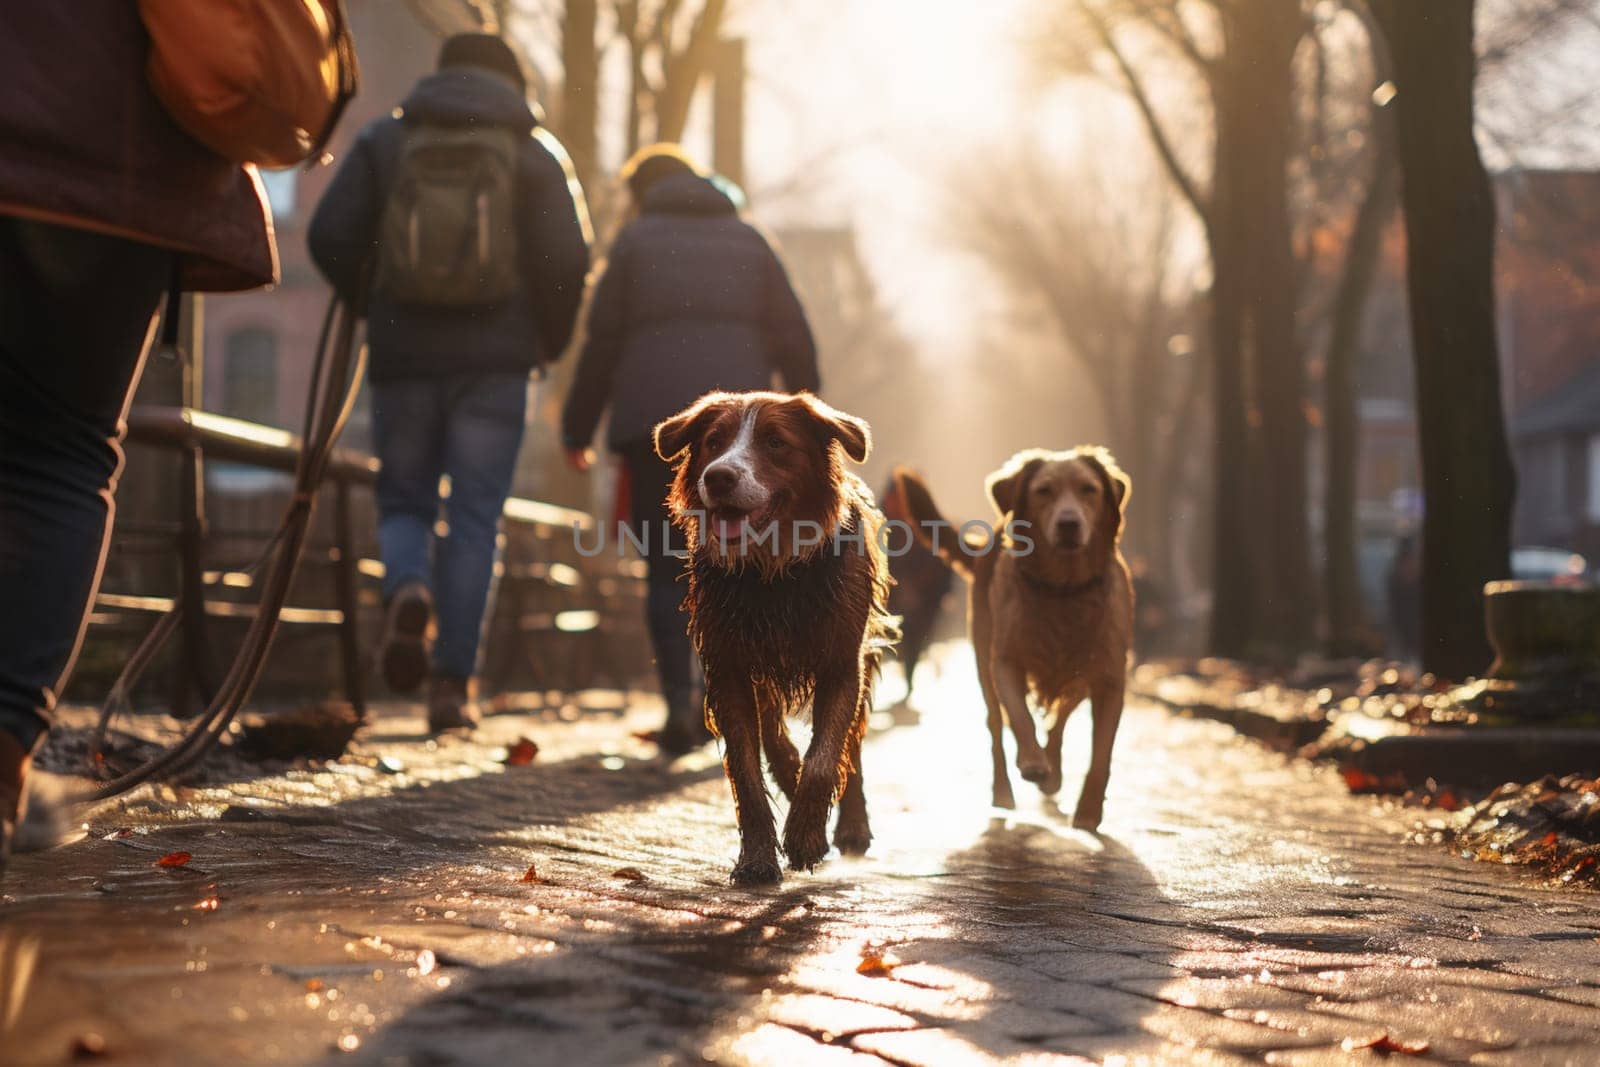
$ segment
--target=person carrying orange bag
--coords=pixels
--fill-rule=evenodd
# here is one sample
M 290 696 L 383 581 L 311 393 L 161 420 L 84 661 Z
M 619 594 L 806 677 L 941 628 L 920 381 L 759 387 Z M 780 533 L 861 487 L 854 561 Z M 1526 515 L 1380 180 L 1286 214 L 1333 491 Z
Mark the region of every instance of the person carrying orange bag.
M 0 873 L 24 805 L 31 754 L 44 735 L 81 640 L 86 614 L 96 592 L 112 522 L 126 407 L 140 374 L 163 293 L 174 287 L 204 291 L 239 291 L 273 283 L 278 269 L 269 215 L 254 171 L 201 142 L 176 121 L 151 86 L 151 36 L 136 5 L 124 0 L 78 0 L 68 3 L 10 4 L 0 42 L 0 606 Z M 284 12 L 298 14 L 305 0 L 278 0 Z

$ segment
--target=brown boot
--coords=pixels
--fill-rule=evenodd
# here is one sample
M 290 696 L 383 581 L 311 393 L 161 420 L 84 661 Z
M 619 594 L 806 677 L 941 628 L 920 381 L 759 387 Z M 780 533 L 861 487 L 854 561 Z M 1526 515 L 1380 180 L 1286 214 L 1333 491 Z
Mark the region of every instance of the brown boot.
M 406 694 L 416 691 L 427 677 L 429 666 L 429 630 L 433 615 L 433 599 L 427 587 L 419 581 L 412 581 L 398 590 L 387 607 L 384 633 L 379 655 L 382 675 L 388 688 L 396 694 Z
M 470 680 L 446 676 L 436 676 L 432 682 L 428 704 L 428 723 L 430 733 L 439 733 L 451 730 L 472 730 L 479 724 L 480 716 L 478 709 L 472 700 Z
M 31 754 L 8 732 L 0 731 L 0 879 L 3 877 L 13 838 L 25 812 L 26 782 L 31 762 Z

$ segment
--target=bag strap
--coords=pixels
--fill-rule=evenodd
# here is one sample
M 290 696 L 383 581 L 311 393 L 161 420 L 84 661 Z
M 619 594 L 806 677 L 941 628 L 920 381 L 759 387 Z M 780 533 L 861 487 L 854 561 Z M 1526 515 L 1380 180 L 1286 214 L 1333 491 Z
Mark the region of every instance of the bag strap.
M 166 301 L 163 313 L 160 342 L 163 347 L 184 358 L 184 354 L 179 351 L 180 334 L 180 317 L 182 302 L 181 268 L 178 264 L 179 257 L 174 257 L 174 264 L 166 296 Z

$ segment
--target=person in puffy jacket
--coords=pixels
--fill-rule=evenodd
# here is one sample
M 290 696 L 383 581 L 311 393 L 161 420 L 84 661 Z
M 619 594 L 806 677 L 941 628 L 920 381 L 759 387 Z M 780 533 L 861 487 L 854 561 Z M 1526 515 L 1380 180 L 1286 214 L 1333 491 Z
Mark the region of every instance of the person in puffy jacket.
M 590 447 L 602 416 L 609 414 L 607 444 L 621 458 L 628 481 L 630 521 L 647 547 L 649 628 L 669 717 L 659 737 L 663 750 L 676 755 L 709 739 L 695 685 L 694 655 L 680 607 L 683 540 L 669 525 L 665 503 L 672 470 L 653 452 L 652 429 L 708 391 L 772 389 L 819 390 L 815 344 L 803 309 L 779 257 L 761 232 L 740 217 L 741 194 L 730 183 L 703 173 L 677 145 L 663 144 L 641 149 L 622 169 L 634 213 L 618 234 L 590 301 L 585 342 L 563 415 L 562 433 L 569 460 L 578 470 L 588 469 Z
M 571 335 L 589 263 L 587 211 L 561 146 L 542 128 L 527 101 L 524 75 L 512 50 L 497 36 L 472 33 L 445 40 L 436 72 L 423 78 L 393 114 L 366 126 L 317 207 L 308 234 L 309 249 L 322 272 L 345 296 L 358 296 L 364 275 L 380 258 L 385 209 L 397 181 L 407 140 L 418 129 L 493 127 L 512 131 L 518 140 L 513 183 L 516 283 L 510 295 L 489 304 L 461 306 L 402 299 L 387 288 L 380 270 L 366 302 L 375 449 L 381 465 L 376 492 L 387 617 L 379 660 L 389 688 L 406 694 L 429 680 L 428 721 L 431 732 L 472 727 L 479 721 L 472 690 L 480 656 L 481 630 L 492 599 L 499 527 L 524 434 L 530 371 L 560 356 Z M 441 475 L 451 480 L 449 501 L 440 501 Z M 448 536 L 434 535 L 442 504 Z
M 174 283 L 188 290 L 227 291 L 253 288 L 275 281 L 276 259 L 269 218 L 254 175 L 193 140 L 171 119 L 146 83 L 149 42 L 135 5 L 124 0 L 79 0 L 71 4 L 10 4 L 0 38 L 0 327 L 0 874 L 24 803 L 31 755 L 48 728 L 96 594 L 112 524 L 126 408 L 139 378 L 163 295 Z

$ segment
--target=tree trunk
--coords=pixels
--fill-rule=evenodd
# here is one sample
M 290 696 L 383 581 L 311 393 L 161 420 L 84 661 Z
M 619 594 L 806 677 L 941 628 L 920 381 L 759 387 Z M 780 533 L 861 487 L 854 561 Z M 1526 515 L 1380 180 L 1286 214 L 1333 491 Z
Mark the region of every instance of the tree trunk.
M 1221 165 L 1227 130 L 1218 122 L 1218 166 L 1213 188 L 1213 226 L 1211 230 L 1211 617 L 1210 654 L 1242 660 L 1250 651 L 1256 616 L 1256 542 L 1260 525 L 1251 519 L 1251 454 L 1250 427 L 1245 409 L 1245 362 L 1242 347 L 1243 289 L 1235 274 L 1237 225 L 1226 165 Z
M 1360 434 L 1356 364 L 1362 324 L 1381 252 L 1383 235 L 1394 208 L 1399 186 L 1388 113 L 1375 112 L 1373 126 L 1376 147 L 1371 180 L 1352 227 L 1342 273 L 1332 309 L 1330 335 L 1327 347 L 1324 403 L 1325 429 L 1324 537 L 1326 556 L 1324 583 L 1328 614 L 1327 652 L 1336 656 L 1362 653 L 1365 628 L 1358 562 L 1357 490 L 1360 450 Z
M 1252 452 L 1248 421 L 1242 334 L 1245 292 L 1238 268 L 1242 215 L 1233 160 L 1236 134 L 1232 110 L 1225 105 L 1221 75 L 1212 85 L 1216 127 L 1207 233 L 1212 272 L 1208 325 L 1212 378 L 1212 436 L 1210 512 L 1212 604 L 1208 650 L 1212 655 L 1243 659 L 1251 649 L 1256 612 L 1256 542 L 1260 525 L 1250 521 Z
M 713 65 L 713 168 L 736 185 L 743 187 L 746 181 L 745 123 L 747 79 L 746 60 L 746 43 L 742 37 L 719 40 L 714 52 Z
M 1164 444 L 1162 467 L 1162 483 L 1172 496 L 1162 518 L 1165 534 L 1163 559 L 1169 587 L 1175 597 L 1186 589 L 1185 583 L 1193 571 L 1191 562 L 1194 557 L 1193 535 L 1187 530 L 1179 533 L 1177 516 L 1183 513 L 1179 501 L 1192 501 L 1197 521 L 1207 517 L 1207 494 L 1196 479 L 1189 478 L 1187 472 L 1193 457 L 1193 442 L 1198 431 L 1196 424 L 1204 408 L 1210 346 L 1201 340 L 1187 357 L 1173 400 L 1171 430 Z
M 1235 276 L 1232 231 L 1237 228 L 1219 167 L 1214 213 L 1217 221 L 1211 241 L 1213 280 L 1210 304 L 1210 345 L 1212 356 L 1213 453 L 1211 458 L 1212 488 L 1212 608 L 1209 647 L 1211 654 L 1231 658 L 1245 658 L 1252 646 L 1256 614 L 1256 549 L 1260 528 L 1260 516 L 1253 516 L 1250 471 L 1254 470 L 1244 388 L 1245 367 L 1241 345 L 1242 290 Z
M 1305 28 L 1299 4 L 1279 1 L 1234 16 L 1228 55 L 1220 73 L 1219 99 L 1233 128 L 1232 149 L 1224 164 L 1232 170 L 1238 237 L 1238 277 L 1243 288 L 1240 346 L 1247 386 L 1246 411 L 1257 441 L 1251 451 L 1253 495 L 1246 505 L 1247 520 L 1259 529 L 1260 563 L 1251 628 L 1251 654 L 1288 658 L 1305 649 L 1316 613 L 1308 546 L 1306 389 L 1303 355 L 1295 327 L 1295 267 L 1288 190 L 1288 162 L 1292 152 L 1295 54 Z
M 683 137 L 694 95 L 703 76 L 711 67 L 727 0 L 705 0 L 690 29 L 688 39 L 680 52 L 663 55 L 663 83 L 655 101 L 655 113 L 657 118 L 656 139 L 660 141 L 678 141 Z
M 598 125 L 597 102 L 599 75 L 599 60 L 596 42 L 597 0 L 565 0 L 562 26 L 562 57 L 564 70 L 560 133 L 580 183 L 587 189 L 593 189 L 598 173 Z
M 1230 16 L 1229 45 L 1213 77 L 1217 131 L 1210 239 L 1214 277 L 1212 304 L 1213 401 L 1216 448 L 1214 464 L 1212 652 L 1228 657 L 1289 656 L 1305 647 L 1313 614 L 1307 535 L 1304 369 L 1294 325 L 1294 277 L 1287 176 L 1292 134 L 1293 58 L 1304 29 L 1298 4 L 1275 3 Z
M 1200 191 L 1185 169 L 1134 63 L 1116 42 L 1113 26 L 1097 6 L 1079 0 L 1076 8 L 1116 66 L 1169 174 L 1204 222 L 1213 273 L 1210 332 L 1213 378 L 1212 615 L 1209 647 L 1214 654 L 1231 657 L 1298 652 L 1305 645 L 1314 611 L 1307 538 L 1306 442 L 1304 367 L 1294 327 L 1295 298 L 1287 171 L 1292 146 L 1295 51 L 1308 26 L 1299 0 L 1217 5 L 1223 48 L 1215 57 L 1197 61 L 1212 96 L 1216 130 L 1209 195 Z
M 1508 575 L 1515 474 L 1507 442 L 1501 399 L 1493 288 L 1494 202 L 1474 136 L 1474 0 L 1422 4 L 1411 0 L 1373 0 L 1388 39 L 1396 86 L 1397 144 L 1407 236 L 1407 266 L 1423 477 L 1422 656 L 1425 669 L 1452 680 L 1484 671 L 1490 661 L 1481 596 L 1484 583 Z

